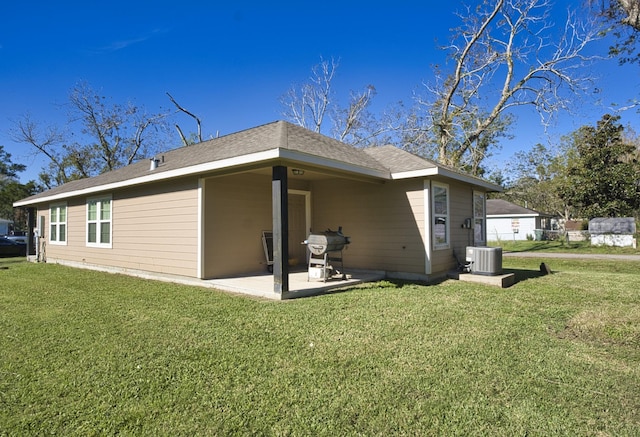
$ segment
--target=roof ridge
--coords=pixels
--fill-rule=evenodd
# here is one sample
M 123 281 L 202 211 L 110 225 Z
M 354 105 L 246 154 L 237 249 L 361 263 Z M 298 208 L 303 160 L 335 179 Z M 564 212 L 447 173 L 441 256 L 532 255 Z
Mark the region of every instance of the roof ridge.
M 279 147 L 288 149 L 289 141 L 288 137 L 289 135 L 289 127 L 287 122 L 282 120 L 280 120 L 276 122 L 278 124 L 279 130 Z

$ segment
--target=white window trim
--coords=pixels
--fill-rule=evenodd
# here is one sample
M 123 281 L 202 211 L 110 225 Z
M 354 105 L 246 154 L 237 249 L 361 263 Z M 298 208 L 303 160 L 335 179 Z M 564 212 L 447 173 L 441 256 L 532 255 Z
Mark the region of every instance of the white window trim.
M 486 200 L 487 196 L 486 192 L 481 191 L 477 191 L 473 190 L 473 203 L 472 207 L 473 211 L 473 225 L 475 230 L 476 219 L 482 219 L 483 224 L 482 235 L 483 241 L 475 241 L 475 231 L 474 232 L 474 245 L 486 245 L 487 241 L 487 231 L 486 204 Z M 483 216 L 481 217 L 476 215 L 475 206 L 475 198 L 479 195 L 483 197 Z
M 87 247 L 108 248 L 112 248 L 113 236 L 113 211 L 114 203 L 111 195 L 105 195 L 86 199 L 86 212 L 85 219 L 86 223 L 85 232 L 85 243 Z M 97 220 L 91 222 L 91 223 L 96 222 L 96 235 L 98 239 L 100 236 L 100 224 L 108 222 L 110 223 L 110 234 L 109 243 L 93 242 L 88 242 L 89 234 L 89 202 L 98 202 L 97 215 Z M 101 201 L 110 200 L 110 220 L 104 220 L 100 219 Z
M 431 188 L 431 180 L 425 179 L 423 182 L 423 194 L 424 214 L 423 223 L 422 223 L 424 239 L 425 257 L 425 274 L 429 275 L 432 274 L 432 264 L 433 252 L 432 241 L 433 237 L 430 232 L 431 222 L 431 208 L 430 201 L 432 189 Z
M 68 233 L 68 227 L 67 223 L 68 217 L 68 211 L 67 202 L 60 203 L 50 204 L 49 209 L 49 244 L 56 245 L 67 245 Z M 65 221 L 53 221 L 51 217 L 51 212 L 53 208 L 60 208 L 65 207 Z M 65 227 L 65 239 L 60 241 L 60 226 L 62 223 Z M 56 226 L 56 235 L 54 236 L 51 231 L 51 227 L 55 224 Z M 55 237 L 54 241 L 53 237 Z M 58 216 L 59 218 L 59 211 Z
M 450 189 L 448 184 L 436 182 L 432 182 L 432 193 L 431 206 L 432 211 L 431 224 L 433 235 L 433 246 L 434 250 L 441 250 L 450 248 L 451 239 L 450 226 L 451 215 L 450 210 Z M 440 188 L 446 190 L 446 204 L 447 212 L 445 215 L 441 214 L 436 214 L 435 201 L 435 188 Z M 446 242 L 438 245 L 435 235 L 436 221 L 436 217 L 444 217 L 446 221 L 445 222 Z

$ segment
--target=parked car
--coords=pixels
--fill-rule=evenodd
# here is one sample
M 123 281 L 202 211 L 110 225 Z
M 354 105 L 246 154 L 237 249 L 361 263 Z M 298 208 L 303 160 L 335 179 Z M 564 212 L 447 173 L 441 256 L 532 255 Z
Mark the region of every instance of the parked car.
M 3 236 L 9 239 L 20 243 L 27 244 L 27 235 L 26 231 L 13 231 L 9 234 Z
M 24 244 L 27 244 L 27 236 L 23 235 L 7 235 L 6 238 L 13 241 Z
M 14 241 L 9 239 L 5 237 L 0 237 L 0 256 L 26 256 L 26 244 Z

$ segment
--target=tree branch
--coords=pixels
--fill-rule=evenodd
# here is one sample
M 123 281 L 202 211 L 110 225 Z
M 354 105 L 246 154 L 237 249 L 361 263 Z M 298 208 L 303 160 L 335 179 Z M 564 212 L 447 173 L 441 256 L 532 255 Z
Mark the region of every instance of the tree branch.
M 197 126 L 197 137 L 199 142 L 203 141 L 202 137 L 201 128 L 201 121 L 198 117 L 181 106 L 177 102 L 170 94 L 171 93 L 167 92 L 166 93 L 170 100 L 177 108 L 180 111 L 195 119 Z M 180 128 L 176 124 L 176 127 L 182 140 L 184 145 L 187 146 L 189 145 L 187 141 Z

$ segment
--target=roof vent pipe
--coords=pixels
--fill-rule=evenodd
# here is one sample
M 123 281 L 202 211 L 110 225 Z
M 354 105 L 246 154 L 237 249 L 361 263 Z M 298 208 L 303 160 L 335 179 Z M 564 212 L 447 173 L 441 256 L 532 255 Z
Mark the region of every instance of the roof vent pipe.
M 150 161 L 150 171 L 151 171 L 155 170 L 158 166 L 159 162 L 159 160 L 155 158 L 151 158 Z

